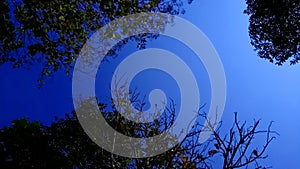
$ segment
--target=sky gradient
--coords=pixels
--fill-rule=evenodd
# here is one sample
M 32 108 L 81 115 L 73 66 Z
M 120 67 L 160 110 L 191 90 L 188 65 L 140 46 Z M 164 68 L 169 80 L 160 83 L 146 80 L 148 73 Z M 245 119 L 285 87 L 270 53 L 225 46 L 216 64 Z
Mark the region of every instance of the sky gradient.
M 273 127 L 280 135 L 269 147 L 266 153 L 270 156 L 264 163 L 272 166 L 276 169 L 287 168 L 293 169 L 300 168 L 299 159 L 300 143 L 300 125 L 299 121 L 300 117 L 299 109 L 300 101 L 300 63 L 290 67 L 288 63 L 283 66 L 279 67 L 265 60 L 259 58 L 251 46 L 248 31 L 248 16 L 242 13 L 246 6 L 245 2 L 240 0 L 224 1 L 210 1 L 206 0 L 202 1 L 195 0 L 191 5 L 185 5 L 186 13 L 180 16 L 186 19 L 195 25 L 204 32 L 213 44 L 219 55 L 224 67 L 227 81 L 227 99 L 224 113 L 222 118 L 224 126 L 224 131 L 231 126 L 233 119 L 233 113 L 238 111 L 239 119 L 242 121 L 246 120 L 249 125 L 253 122 L 253 119 L 262 119 L 261 129 L 265 129 L 270 121 L 274 121 Z M 67 78 L 63 72 L 56 73 L 53 78 L 46 79 L 46 84 L 40 89 L 38 89 L 37 81 L 41 68 L 38 66 L 33 66 L 30 70 L 18 69 L 11 69 L 10 65 L 6 64 L 0 67 L 0 102 L 2 108 L 0 112 L 0 126 L 9 125 L 12 119 L 27 117 L 31 120 L 39 120 L 44 123 L 49 124 L 53 120 L 55 115 L 61 116 L 65 113 L 69 113 L 73 110 L 72 97 L 71 78 Z M 179 48 L 171 47 L 163 43 L 163 36 L 161 40 L 149 42 L 149 46 L 167 48 L 176 54 L 188 56 L 193 54 L 185 53 Z M 207 89 L 209 84 L 206 81 L 208 77 L 202 76 L 204 71 L 202 66 L 198 67 L 199 63 L 190 66 L 201 73 L 196 73 L 198 81 L 205 82 L 201 88 Z M 132 51 L 137 50 L 132 46 L 127 46 L 120 54 L 120 58 L 125 57 Z M 205 103 L 209 102 L 209 90 L 201 90 L 201 98 Z M 134 82 L 139 85 L 141 78 L 137 77 Z M 259 145 L 265 143 L 260 138 L 257 143 Z M 109 70 L 104 68 L 104 75 L 105 71 L 113 73 Z M 121 60 L 116 59 L 114 64 L 116 64 Z M 187 62 L 193 63 L 193 59 Z

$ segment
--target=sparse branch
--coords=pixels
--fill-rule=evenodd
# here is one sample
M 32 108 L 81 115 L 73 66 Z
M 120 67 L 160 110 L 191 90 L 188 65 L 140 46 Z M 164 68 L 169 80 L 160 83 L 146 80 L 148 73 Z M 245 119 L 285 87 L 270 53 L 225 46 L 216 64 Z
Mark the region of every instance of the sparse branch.
M 237 117 L 237 113 L 234 114 L 234 121 L 232 126 L 229 131 L 228 135 L 226 134 L 223 138 L 218 129 L 215 129 L 215 124 L 208 119 L 205 113 L 199 114 L 206 119 L 208 126 L 209 130 L 211 130 L 213 134 L 213 139 L 215 143 L 214 146 L 219 154 L 223 157 L 223 169 L 232 169 L 237 168 L 246 167 L 251 164 L 256 164 L 256 166 L 260 166 L 257 160 L 264 159 L 268 157 L 265 153 L 267 148 L 270 144 L 276 137 L 275 136 L 279 134 L 271 129 L 272 123 L 271 121 L 267 129 L 268 130 L 259 130 L 258 127 L 260 123 L 260 120 L 254 121 L 252 126 L 246 129 L 246 122 L 240 123 Z M 265 143 L 261 147 L 261 149 L 251 149 L 252 146 L 254 146 L 254 141 L 255 135 L 266 134 L 266 139 Z

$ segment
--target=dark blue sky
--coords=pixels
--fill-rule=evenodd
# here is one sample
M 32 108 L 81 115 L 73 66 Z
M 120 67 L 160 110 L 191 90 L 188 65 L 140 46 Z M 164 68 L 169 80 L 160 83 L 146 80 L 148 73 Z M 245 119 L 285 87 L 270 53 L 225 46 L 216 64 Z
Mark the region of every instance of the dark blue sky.
M 274 121 L 273 129 L 281 134 L 270 146 L 267 152 L 269 159 L 266 163 L 271 165 L 275 168 L 300 168 L 300 164 L 298 163 L 300 147 L 300 125 L 299 121 L 300 117 L 299 109 L 300 101 L 300 64 L 293 66 L 286 65 L 281 67 L 276 66 L 262 59 L 258 58 L 250 45 L 250 40 L 248 34 L 248 17 L 242 13 L 245 8 L 245 2 L 239 0 L 225 1 L 199 1 L 195 0 L 190 6 L 186 6 L 186 14 L 181 16 L 194 24 L 206 34 L 215 47 L 223 63 L 224 68 L 227 80 L 227 100 L 225 110 L 222 118 L 224 125 L 224 132 L 233 120 L 233 112 L 238 112 L 241 121 L 247 120 L 249 125 L 255 119 L 262 119 L 261 127 L 265 129 L 270 121 Z M 47 80 L 45 85 L 40 89 L 37 88 L 37 80 L 39 76 L 39 67 L 35 66 L 30 70 L 12 69 L 8 64 L 0 67 L 0 100 L 1 106 L 0 117 L 0 125 L 8 125 L 12 119 L 23 117 L 29 117 L 30 120 L 40 120 L 44 123 L 50 123 L 55 115 L 63 116 L 64 113 L 70 113 L 73 109 L 71 87 L 71 79 L 66 77 L 63 72 L 56 73 L 54 77 Z M 197 77 L 198 81 L 205 82 L 200 90 L 202 102 L 208 102 L 210 96 L 208 90 L 205 74 L 202 65 L 188 60 L 194 70 L 198 70 Z M 152 47 L 161 47 L 167 49 L 184 57 L 191 54 L 183 52 L 180 48 L 172 46 L 163 43 L 164 39 L 156 42 L 154 41 L 149 44 Z M 120 55 L 120 59 L 128 54 L 133 49 L 129 45 Z M 142 80 L 137 77 L 136 81 L 137 85 Z M 262 144 L 264 140 L 259 140 L 258 145 Z M 200 65 L 199 69 L 196 65 Z M 109 74 L 109 70 L 105 69 Z

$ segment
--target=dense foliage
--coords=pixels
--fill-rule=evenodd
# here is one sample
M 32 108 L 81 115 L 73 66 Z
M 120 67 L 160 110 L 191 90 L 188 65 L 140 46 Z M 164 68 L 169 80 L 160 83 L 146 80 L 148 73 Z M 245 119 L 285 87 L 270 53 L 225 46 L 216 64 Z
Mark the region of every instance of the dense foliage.
M 41 73 L 42 77 L 52 75 L 55 72 L 60 69 L 69 74 L 79 53 L 85 42 L 95 31 L 111 21 L 126 15 L 142 12 L 162 12 L 176 15 L 180 13 L 184 13 L 183 5 L 183 1 L 179 0 L 153 0 L 149 1 L 143 0 L 120 0 L 114 1 L 100 0 L 75 0 L 71 1 L 57 0 L 44 1 L 34 0 L 5 0 L 0 6 L 0 64 L 11 62 L 14 68 L 23 67 L 30 67 L 33 63 L 40 62 L 43 68 Z M 145 47 L 146 40 L 153 37 L 155 35 L 140 35 L 132 38 L 137 43 L 137 47 L 141 48 Z M 112 56 L 116 55 L 117 50 L 127 43 L 128 39 L 124 39 L 121 43 L 109 52 L 108 55 Z M 192 0 L 186 1 L 191 4 Z
M 282 65 L 284 62 L 288 61 L 292 64 L 296 64 L 300 59 L 300 4 L 299 0 L 246 0 L 247 4 L 247 8 L 244 12 L 250 16 L 249 34 L 251 39 L 251 43 L 255 49 L 258 53 L 259 57 L 264 58 L 278 65 Z

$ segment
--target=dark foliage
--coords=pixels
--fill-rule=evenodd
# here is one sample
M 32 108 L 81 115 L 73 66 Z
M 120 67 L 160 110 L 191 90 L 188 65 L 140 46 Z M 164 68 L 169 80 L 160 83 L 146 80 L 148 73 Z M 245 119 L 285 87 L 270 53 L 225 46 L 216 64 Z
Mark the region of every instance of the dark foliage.
M 264 58 L 278 65 L 282 65 L 285 61 L 290 61 L 290 64 L 295 64 L 299 61 L 300 57 L 300 4 L 299 0 L 246 0 L 247 4 L 247 9 L 243 12 L 250 16 L 249 34 L 251 39 L 251 43 L 255 49 L 258 53 L 259 57 Z
M 111 21 L 126 15 L 142 12 L 162 12 L 176 15 L 180 13 L 184 13 L 183 4 L 182 0 L 153 0 L 149 1 L 139 0 L 126 1 L 120 0 L 116 1 L 98 0 L 75 0 L 71 1 L 57 0 L 42 1 L 36 0 L 4 0 L 0 6 L 0 64 L 11 62 L 14 68 L 24 67 L 29 68 L 34 63 L 38 62 L 42 64 L 42 68 L 40 83 L 42 83 L 45 76 L 48 76 L 61 69 L 68 75 L 72 70 L 75 61 L 86 40 L 97 30 Z M 153 35 L 140 35 L 130 39 L 137 42 L 137 46 L 141 48 L 145 47 L 146 39 L 157 37 Z M 121 43 L 109 52 L 108 55 L 112 56 L 116 55 L 116 51 L 129 41 L 125 38 Z M 188 4 L 193 1 L 188 0 Z
M 200 123 L 196 123 L 191 130 L 180 143 L 166 152 L 154 157 L 144 158 L 138 159 L 122 157 L 108 152 L 97 145 L 88 137 L 81 127 L 76 116 L 75 111 L 70 114 L 66 114 L 64 118 L 55 117 L 55 121 L 49 126 L 45 126 L 38 122 L 30 122 L 26 119 L 22 119 L 14 120 L 11 127 L 3 127 L 0 131 L 0 165 L 2 169 L 31 168 L 45 169 L 48 168 L 76 168 L 85 169 L 108 168 L 153 168 L 208 169 L 213 168 L 215 160 L 220 158 L 224 161 L 223 168 L 227 169 L 240 168 L 252 165 L 258 168 L 265 168 L 258 161 L 266 158 L 265 151 L 269 144 L 275 137 L 270 135 L 276 134 L 276 132 L 271 131 L 269 126 L 267 130 L 258 130 L 259 121 L 254 121 L 253 126 L 246 127 L 246 123 L 240 124 L 236 115 L 233 125 L 228 134 L 222 136 L 220 132 L 220 128 L 214 129 L 214 121 L 209 122 L 209 128 L 204 128 Z M 131 121 L 125 119 L 116 112 L 104 112 L 105 105 L 99 104 L 101 110 L 103 115 L 112 126 L 121 133 L 135 137 L 147 137 L 160 134 L 171 124 L 174 119 L 174 108 L 170 107 L 165 117 L 150 123 L 137 124 Z M 204 143 L 198 143 L 199 133 L 208 130 L 213 131 L 213 137 Z M 266 144 L 257 146 L 254 141 L 255 136 L 266 133 Z M 206 118 L 206 114 L 199 114 L 199 117 Z M 253 150 L 253 145 L 257 147 Z

